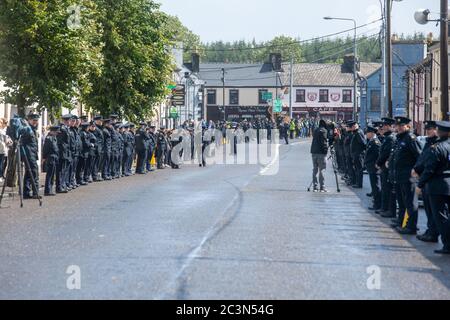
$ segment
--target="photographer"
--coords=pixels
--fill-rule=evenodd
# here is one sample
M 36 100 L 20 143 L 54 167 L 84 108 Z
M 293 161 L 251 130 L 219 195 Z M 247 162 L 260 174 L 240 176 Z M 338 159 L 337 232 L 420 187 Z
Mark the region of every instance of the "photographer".
M 38 123 L 40 116 L 32 113 L 27 116 L 28 125 L 32 128 L 24 131 L 21 136 L 21 144 L 22 142 L 21 156 L 22 160 L 25 164 L 28 160 L 30 170 L 25 170 L 24 180 L 23 187 L 23 199 L 36 199 L 41 197 L 38 195 L 39 189 L 39 181 L 38 166 L 37 162 L 38 158 L 38 146 L 37 129 Z
M 320 192 L 327 192 L 325 185 L 324 171 L 326 170 L 326 157 L 328 153 L 328 142 L 329 138 L 327 126 L 326 122 L 324 120 L 320 120 L 318 128 L 314 131 L 313 135 L 313 139 L 311 149 L 312 158 L 313 162 L 313 178 L 314 192 L 319 192 L 318 184 L 320 184 Z M 319 181 L 317 181 L 317 175 L 319 172 Z

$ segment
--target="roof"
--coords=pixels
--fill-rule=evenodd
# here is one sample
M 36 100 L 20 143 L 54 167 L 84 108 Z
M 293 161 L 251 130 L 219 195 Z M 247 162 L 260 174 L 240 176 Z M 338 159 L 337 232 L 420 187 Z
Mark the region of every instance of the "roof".
M 346 73 L 342 71 L 342 64 L 319 64 L 303 63 L 301 64 L 294 64 L 293 71 L 294 75 L 293 80 L 294 86 L 332 86 L 353 87 L 353 73 Z M 382 65 L 379 63 L 372 63 L 360 62 L 360 71 L 361 75 L 367 78 L 368 77 L 380 69 Z M 282 74 L 283 84 L 288 84 L 290 80 L 289 66 L 285 64 L 284 69 L 288 71 Z
M 208 63 L 200 65 L 199 79 L 206 82 L 207 87 L 222 87 L 222 68 L 225 68 L 225 87 L 272 87 L 288 85 L 290 81 L 290 68 L 289 64 L 283 64 L 283 68 L 285 72 L 280 73 L 279 81 L 276 80 L 276 72 L 273 71 L 270 63 L 260 64 L 238 64 L 216 63 Z M 334 64 L 303 63 L 294 65 L 294 86 L 328 86 L 349 87 L 353 87 L 353 73 L 349 73 L 343 72 L 341 64 Z M 360 62 L 360 73 L 367 78 L 381 68 L 381 63 L 372 63 Z
M 218 63 L 207 63 L 203 64 L 200 64 L 200 71 L 198 75 L 199 79 L 205 81 L 207 87 L 222 87 L 222 68 L 225 68 L 225 86 L 230 87 L 276 87 L 276 73 L 272 69 L 271 64 L 240 64 Z M 278 86 L 281 84 L 278 80 Z

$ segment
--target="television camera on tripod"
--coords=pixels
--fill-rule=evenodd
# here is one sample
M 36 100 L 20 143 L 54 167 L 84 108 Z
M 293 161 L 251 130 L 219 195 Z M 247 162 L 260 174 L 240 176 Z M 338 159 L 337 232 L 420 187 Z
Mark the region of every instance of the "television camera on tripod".
M 39 194 L 38 175 L 38 167 L 37 163 L 38 155 L 38 140 L 36 132 L 37 123 L 40 117 L 38 114 L 30 113 L 25 120 L 16 115 L 11 119 L 7 131 L 7 135 L 13 140 L 13 145 L 8 156 L 11 161 L 7 169 L 7 176 L 0 195 L 0 207 L 3 200 L 6 187 L 15 188 L 18 183 L 18 192 L 20 199 L 20 206 L 23 207 L 23 200 L 33 198 L 38 200 L 41 207 L 42 201 Z M 22 166 L 22 161 L 25 169 L 25 175 L 23 175 Z

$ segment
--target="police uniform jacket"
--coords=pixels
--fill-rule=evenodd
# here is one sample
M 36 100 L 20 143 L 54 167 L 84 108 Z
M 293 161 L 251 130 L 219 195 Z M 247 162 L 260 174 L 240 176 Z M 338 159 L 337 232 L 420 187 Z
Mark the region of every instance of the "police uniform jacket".
M 424 170 L 420 178 L 418 186 L 423 189 L 426 185 L 426 189 L 429 194 L 450 196 L 450 143 L 448 138 L 439 141 L 431 147 L 431 152 L 426 162 Z
M 406 183 L 410 181 L 411 176 L 411 172 L 417 161 L 422 151 L 422 147 L 415 135 L 408 131 L 397 135 L 396 145 L 393 156 L 393 162 L 389 166 L 393 166 L 395 181 L 398 183 Z
M 368 142 L 367 148 L 364 161 L 365 166 L 369 174 L 374 174 L 377 172 L 376 165 L 375 167 L 378 158 L 381 145 L 380 140 L 376 137 L 375 137 Z

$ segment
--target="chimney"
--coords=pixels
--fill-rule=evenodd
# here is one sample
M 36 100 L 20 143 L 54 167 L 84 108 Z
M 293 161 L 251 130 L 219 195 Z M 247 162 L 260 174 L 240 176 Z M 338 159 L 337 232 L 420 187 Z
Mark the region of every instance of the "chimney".
M 354 67 L 354 55 L 352 54 L 347 54 L 349 55 L 345 55 L 343 59 L 344 61 L 341 67 L 341 72 L 344 73 L 353 73 Z

